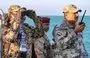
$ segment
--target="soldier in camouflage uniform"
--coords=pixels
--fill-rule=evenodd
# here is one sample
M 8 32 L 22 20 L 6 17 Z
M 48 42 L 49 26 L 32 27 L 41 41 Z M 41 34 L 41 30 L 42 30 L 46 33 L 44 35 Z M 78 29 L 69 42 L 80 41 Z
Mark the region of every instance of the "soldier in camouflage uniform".
M 52 50 L 51 45 L 48 39 L 47 33 L 49 29 L 50 19 L 51 18 L 46 17 L 42 17 L 41 19 L 42 25 L 45 35 L 45 39 L 44 48 L 46 51 L 46 58 L 52 58 Z
M 7 13 L 4 19 L 4 24 L 2 26 L 2 34 L 3 48 L 3 54 L 2 58 L 18 58 L 19 56 L 19 44 L 17 38 L 16 40 L 17 36 L 18 30 L 20 22 L 21 16 L 21 11 L 20 6 L 16 5 L 12 5 L 11 7 L 10 5 L 9 11 L 8 15 Z
M 26 46 L 27 52 L 26 50 L 27 54 L 26 58 L 48 58 L 47 55 L 47 49 L 49 46 L 50 45 L 44 32 L 42 24 L 40 20 L 41 19 L 37 17 L 35 13 L 35 11 L 31 10 L 27 10 L 28 14 L 24 15 L 27 16 L 32 19 L 33 19 L 34 22 L 36 27 L 34 28 L 33 28 L 26 23 L 25 24 L 23 19 L 21 20 L 23 20 L 21 24 L 22 24 L 22 27 L 20 29 L 20 33 L 18 34 L 24 34 L 22 35 L 21 35 L 21 39 L 25 38 L 23 39 L 26 40 Z M 46 22 L 50 22 L 49 21 L 49 18 L 46 18 L 48 21 Z M 42 19 L 43 19 L 43 18 L 42 17 Z
M 30 58 L 48 58 L 47 53 L 47 49 L 50 49 L 49 46 L 50 45 L 44 32 L 43 26 L 40 25 L 42 25 L 40 21 L 41 20 L 37 18 L 33 18 L 36 19 L 34 21 L 36 25 L 36 28 L 29 30 L 29 31 L 28 33 L 28 28 L 26 32 L 28 34 L 27 45 L 28 49 L 27 50 L 29 51 L 27 51 L 29 55 L 26 57 Z M 36 56 L 35 57 L 35 55 L 36 55 Z M 28 56 L 29 56 L 30 57 L 28 57 Z
M 63 11 L 64 15 L 64 19 L 65 19 L 62 23 L 55 26 L 53 34 L 56 45 L 56 48 L 54 50 L 54 54 L 53 58 L 87 58 L 87 53 L 85 49 L 84 50 L 85 46 L 84 48 L 83 44 L 81 35 L 83 34 L 81 34 L 85 27 L 85 24 L 81 24 L 80 26 L 80 24 L 76 24 L 76 23 L 78 19 L 78 13 L 79 11 L 75 5 L 69 4 L 71 5 L 66 5 L 64 8 L 64 13 Z

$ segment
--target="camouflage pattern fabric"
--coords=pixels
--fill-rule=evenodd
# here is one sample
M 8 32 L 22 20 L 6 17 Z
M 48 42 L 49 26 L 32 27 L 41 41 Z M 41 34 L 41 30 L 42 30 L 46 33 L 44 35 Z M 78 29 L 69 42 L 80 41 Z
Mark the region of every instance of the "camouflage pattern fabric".
M 31 28 L 29 25 L 25 24 L 24 24 L 23 28 L 26 34 L 26 38 L 27 48 L 27 58 L 31 58 L 32 56 L 32 52 L 33 54 L 32 49 L 32 44 L 34 44 L 34 47 L 35 53 L 37 57 L 38 58 L 47 58 L 47 53 L 48 55 L 47 50 L 49 46 L 50 48 L 50 44 L 48 40 L 47 39 L 46 34 L 44 38 L 43 36 L 43 31 L 42 33 L 41 29 L 37 28 Z
M 19 43 L 17 39 L 18 29 L 19 29 L 20 21 L 21 20 L 21 15 L 20 14 L 21 14 L 20 7 L 19 6 L 17 11 L 13 12 L 12 13 L 10 12 L 8 14 L 7 13 L 5 19 L 4 19 L 4 22 L 6 22 L 5 24 L 2 25 L 2 41 L 3 41 L 3 58 L 18 58 L 19 57 Z M 17 5 L 15 5 L 14 7 L 17 7 Z M 18 11 L 18 13 L 17 12 Z M 6 24 L 6 23 L 8 23 Z M 13 8 L 13 7 L 12 7 Z
M 54 54 L 53 58 L 82 58 L 81 55 L 81 46 L 79 41 L 77 40 L 79 39 L 74 31 L 74 26 L 72 26 L 65 21 L 64 21 L 60 24 L 56 25 L 54 30 L 53 34 L 56 44 L 56 48 L 54 50 Z
M 14 32 L 12 28 L 3 27 L 2 31 L 3 31 L 2 35 L 3 45 L 3 58 L 15 58 L 16 57 L 17 58 L 18 55 L 17 55 L 19 52 L 19 44 L 17 43 L 18 39 L 17 41 L 14 36 L 15 36 L 15 30 Z
M 77 34 L 78 40 L 80 45 L 81 53 L 81 58 L 88 58 L 88 54 L 85 48 L 85 46 L 83 42 L 83 34 L 84 33 L 80 32 L 78 33 Z

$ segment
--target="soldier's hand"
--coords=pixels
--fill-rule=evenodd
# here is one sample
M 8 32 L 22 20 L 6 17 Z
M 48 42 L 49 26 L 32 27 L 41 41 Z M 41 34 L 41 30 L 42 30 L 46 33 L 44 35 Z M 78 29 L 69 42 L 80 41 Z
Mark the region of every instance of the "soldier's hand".
M 78 24 L 76 25 L 74 31 L 76 32 L 74 33 L 82 32 L 83 31 L 85 27 L 85 23 L 83 24 Z

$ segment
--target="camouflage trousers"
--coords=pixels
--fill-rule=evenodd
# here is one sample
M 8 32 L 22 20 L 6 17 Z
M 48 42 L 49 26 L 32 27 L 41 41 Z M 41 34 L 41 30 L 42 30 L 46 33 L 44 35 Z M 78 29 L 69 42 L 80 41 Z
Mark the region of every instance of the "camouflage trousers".
M 45 41 L 43 37 L 41 37 L 41 38 L 33 40 L 35 53 L 37 57 L 38 58 L 47 58 L 45 57 L 46 51 L 44 48 L 44 41 Z M 31 58 L 32 56 L 32 52 L 33 54 L 32 49 L 32 43 L 28 44 L 27 45 L 28 50 L 27 53 L 27 58 Z

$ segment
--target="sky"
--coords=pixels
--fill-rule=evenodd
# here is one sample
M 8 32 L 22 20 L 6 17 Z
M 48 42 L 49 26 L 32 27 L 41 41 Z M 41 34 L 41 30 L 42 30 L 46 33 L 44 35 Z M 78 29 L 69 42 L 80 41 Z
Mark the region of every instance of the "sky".
M 86 15 L 90 15 L 90 5 L 89 0 L 1 0 L 0 3 L 0 9 L 1 9 L 5 12 L 7 12 L 9 7 L 9 6 L 14 4 L 15 5 L 16 4 L 21 6 L 22 7 L 26 7 L 27 9 L 31 9 L 35 10 L 37 15 L 63 15 L 62 11 L 63 13 L 63 9 L 64 5 L 68 4 L 72 4 L 76 5 L 80 10 L 81 8 L 83 12 L 79 14 L 82 15 L 85 9 L 86 11 L 87 9 Z

